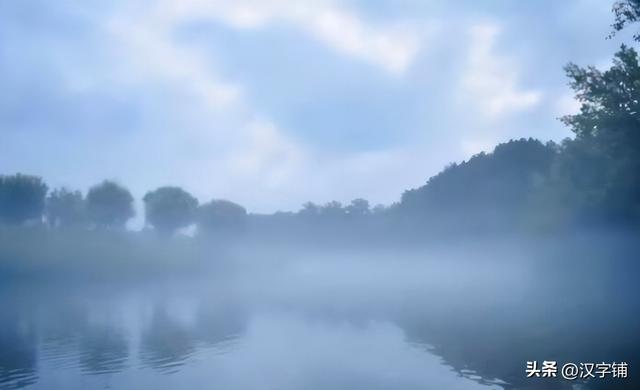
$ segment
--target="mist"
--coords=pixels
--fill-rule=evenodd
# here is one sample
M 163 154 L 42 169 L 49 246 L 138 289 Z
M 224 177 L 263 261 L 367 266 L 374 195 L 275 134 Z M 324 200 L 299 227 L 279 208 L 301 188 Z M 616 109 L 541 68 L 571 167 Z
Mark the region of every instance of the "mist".
M 638 389 L 640 357 L 640 120 L 640 62 L 638 53 L 640 2 L 615 1 L 604 25 L 592 31 L 583 27 L 599 18 L 601 9 L 586 12 L 581 4 L 525 7 L 522 11 L 494 4 L 481 11 L 511 22 L 505 35 L 496 23 L 471 21 L 477 9 L 469 5 L 414 7 L 388 12 L 392 7 L 334 3 L 242 3 L 246 8 L 214 2 L 150 3 L 149 8 L 65 3 L 65 7 L 0 6 L 0 25 L 0 46 L 20 56 L 1 56 L 0 77 L 15 94 L 0 92 L 0 389 L 276 389 L 280 390 L 361 389 Z M 552 45 L 545 27 L 581 43 L 541 53 L 539 46 Z M 548 70 L 569 53 L 577 60 L 557 69 L 564 77 L 561 83 Z M 35 72 L 35 62 L 55 67 L 56 82 L 45 82 L 48 72 Z M 49 28 L 58 32 L 49 44 L 36 42 Z M 70 24 L 61 32 L 43 22 L 52 19 Z M 434 14 L 448 22 L 422 27 Z M 572 93 L 551 101 L 565 83 Z M 90 61 L 95 47 L 105 52 Z M 211 59 L 224 52 L 226 61 Z

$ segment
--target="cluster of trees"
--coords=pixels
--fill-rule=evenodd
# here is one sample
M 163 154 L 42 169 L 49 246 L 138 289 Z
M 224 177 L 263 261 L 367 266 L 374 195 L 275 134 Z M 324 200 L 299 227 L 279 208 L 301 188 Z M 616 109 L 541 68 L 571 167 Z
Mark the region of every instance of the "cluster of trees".
M 42 215 L 45 205 L 45 198 L 47 191 L 47 187 L 41 178 L 18 174 L 13 176 L 0 176 L 0 222 L 11 224 L 18 224 L 28 220 L 37 218 Z
M 450 165 L 438 174 L 430 178 L 426 185 L 403 193 L 397 212 L 402 217 L 422 223 L 436 224 L 442 227 L 458 228 L 463 224 L 467 227 L 483 229 L 516 224 L 522 212 L 531 204 L 530 195 L 541 188 L 560 147 L 552 142 L 545 144 L 531 138 L 517 140 L 498 145 L 492 153 L 481 153 L 464 162 Z
M 405 192 L 395 210 L 399 217 L 423 225 L 451 226 L 455 229 L 471 226 L 480 229 L 491 227 L 509 228 L 535 225 L 544 227 L 586 225 L 611 226 L 640 226 L 640 67 L 637 50 L 622 44 L 609 69 L 603 71 L 591 66 L 585 68 L 574 64 L 567 65 L 565 70 L 576 98 L 581 104 L 579 113 L 562 117 L 561 121 L 574 132 L 575 138 L 565 140 L 560 144 L 540 142 L 532 139 L 523 139 L 498 145 L 491 154 L 481 153 L 460 164 L 453 164 L 429 180 L 424 186 Z M 640 21 L 640 0 L 617 1 L 613 7 L 615 17 L 611 37 L 627 26 Z M 633 40 L 640 42 L 640 34 L 636 33 Z
M 123 229 L 128 221 L 135 215 L 134 197 L 127 188 L 113 181 L 106 180 L 90 188 L 85 196 L 79 191 L 62 187 L 49 191 L 48 187 L 40 177 L 21 174 L 0 176 L 0 223 L 8 225 L 37 224 L 43 223 L 53 228 Z M 161 235 L 170 236 L 180 229 L 196 224 L 199 232 L 219 235 L 240 233 L 246 230 L 250 217 L 244 207 L 227 200 L 212 200 L 201 205 L 198 199 L 180 187 L 172 186 L 164 186 L 148 192 L 143 197 L 145 220 L 146 226 L 153 229 Z M 359 198 L 344 206 L 340 202 L 334 201 L 319 205 L 308 201 L 297 213 L 285 213 L 279 212 L 274 215 L 274 220 L 291 218 L 303 220 L 314 224 L 322 221 L 331 224 L 382 214 L 386 209 L 381 205 L 371 208 L 367 200 Z
M 640 71 L 637 51 L 624 45 L 615 55 L 613 66 L 606 71 L 569 64 L 566 71 L 581 106 L 580 113 L 560 118 L 575 134 L 574 139 L 566 139 L 560 145 L 550 142 L 545 144 L 533 139 L 523 139 L 498 145 L 491 154 L 481 153 L 460 164 L 452 164 L 421 187 L 403 193 L 397 212 L 407 218 L 418 217 L 424 223 L 459 228 L 463 225 L 484 229 L 488 227 L 511 228 L 524 225 L 552 226 L 583 225 L 638 225 L 640 221 Z
M 0 175 L 0 223 L 8 225 L 36 224 L 43 223 L 53 228 L 122 229 L 135 214 L 133 195 L 127 188 L 113 181 L 106 180 L 90 188 L 85 197 L 82 192 L 63 187 L 49 191 L 48 187 L 40 177 L 21 174 Z M 196 224 L 199 232 L 220 234 L 239 233 L 246 229 L 249 217 L 245 208 L 229 200 L 215 200 L 202 204 L 192 195 L 180 187 L 164 186 L 148 192 L 143 197 L 146 226 L 165 236 L 171 235 L 180 229 Z M 387 210 L 381 205 L 371 208 L 367 200 L 359 198 L 344 206 L 340 202 L 334 201 L 321 205 L 310 202 L 305 203 L 298 213 L 275 213 L 278 217 L 286 216 L 312 222 L 324 221 L 331 223 L 378 215 Z
M 0 223 L 7 225 L 38 224 L 43 222 L 53 228 L 122 229 L 135 214 L 134 198 L 128 189 L 113 181 L 106 180 L 90 188 L 85 196 L 79 191 L 74 191 L 63 187 L 48 191 L 48 187 L 40 177 L 20 174 L 13 175 L 0 175 Z M 180 229 L 196 223 L 202 233 L 241 229 L 246 220 L 247 214 L 243 207 L 232 202 L 224 200 L 214 200 L 201 205 L 195 197 L 179 187 L 165 186 L 149 192 L 143 198 L 144 203 L 146 224 L 161 234 L 170 235 Z
M 640 223 L 640 67 L 636 50 L 623 45 L 615 55 L 612 67 L 604 72 L 594 67 L 584 68 L 570 63 L 565 70 L 581 107 L 579 113 L 560 118 L 575 134 L 574 138 L 565 140 L 560 144 L 551 143 L 544 144 L 534 139 L 523 139 L 498 145 L 491 154 L 481 153 L 460 164 L 453 164 L 431 179 L 422 187 L 404 192 L 397 212 L 406 217 L 419 217 L 426 223 L 464 225 L 475 224 L 478 229 L 494 226 L 511 228 L 522 224 L 563 225 L 636 225 Z
M 312 202 L 308 202 L 304 204 L 297 214 L 302 217 L 309 218 L 324 218 L 328 219 L 337 218 L 355 218 L 373 215 L 378 215 L 385 211 L 386 209 L 384 205 L 376 205 L 375 207 L 371 207 L 368 200 L 361 198 L 356 198 L 346 205 L 344 205 L 338 201 L 331 201 L 323 205 L 319 205 Z

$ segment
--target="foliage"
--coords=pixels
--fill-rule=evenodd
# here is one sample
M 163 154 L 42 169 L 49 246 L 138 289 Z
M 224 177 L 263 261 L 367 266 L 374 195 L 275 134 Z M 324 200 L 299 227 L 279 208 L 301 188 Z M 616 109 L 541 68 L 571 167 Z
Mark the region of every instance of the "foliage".
M 452 164 L 431 179 L 422 187 L 407 191 L 403 195 L 397 212 L 407 218 L 421 218 L 423 223 L 439 224 L 451 221 L 459 227 L 471 224 L 482 226 L 516 224 L 520 222 L 531 195 L 541 186 L 557 153 L 557 145 L 550 143 L 545 144 L 533 139 L 521 139 L 498 145 L 492 153 L 481 153 L 459 164 Z
M 640 0 L 624 0 L 615 2 L 613 6 L 613 10 L 615 17 L 614 23 L 612 24 L 613 30 L 609 37 L 613 37 L 615 33 L 624 29 L 628 24 L 637 22 L 640 18 Z M 633 37 L 636 41 L 640 41 L 640 34 L 635 33 Z
M 85 201 L 80 191 L 72 191 L 63 187 L 54 190 L 49 194 L 46 200 L 46 206 L 45 213 L 46 219 L 50 226 L 55 227 L 63 227 L 80 226 L 86 221 L 85 205 Z
M 348 215 L 356 217 L 361 217 L 370 214 L 371 211 L 369 202 L 366 199 L 358 198 L 351 201 L 349 205 L 345 207 L 345 211 Z
M 574 195 L 574 204 L 580 208 L 579 213 L 586 218 L 595 218 L 600 221 L 632 222 L 637 221 L 640 216 L 640 71 L 637 51 L 623 45 L 615 56 L 613 66 L 604 72 L 592 67 L 582 68 L 572 63 L 566 67 L 567 74 L 571 81 L 570 85 L 576 93 L 576 98 L 582 103 L 579 114 L 565 116 L 561 120 L 569 126 L 576 135 L 575 140 L 567 141 L 558 160 L 554 183 L 570 186 Z
M 200 206 L 197 212 L 197 220 L 198 228 L 201 233 L 222 233 L 237 232 L 241 231 L 245 228 L 247 220 L 247 213 L 245 208 L 237 204 L 227 200 L 213 200 Z
M 133 198 L 129 190 L 118 184 L 112 181 L 106 180 L 101 183 L 90 188 L 87 195 L 87 213 L 88 217 L 95 227 L 104 228 L 122 228 L 128 220 L 134 216 L 133 202 Z
M 166 186 L 149 192 L 144 196 L 145 212 L 146 222 L 150 224 L 158 231 L 168 234 L 174 233 L 177 229 L 188 226 L 193 220 L 194 214 L 198 204 L 198 200 L 186 191 L 178 187 Z
M 40 177 L 18 174 L 13 175 L 0 176 L 0 222 L 16 225 L 21 224 L 29 220 L 41 220 L 45 205 L 45 197 L 48 189 L 47 186 Z

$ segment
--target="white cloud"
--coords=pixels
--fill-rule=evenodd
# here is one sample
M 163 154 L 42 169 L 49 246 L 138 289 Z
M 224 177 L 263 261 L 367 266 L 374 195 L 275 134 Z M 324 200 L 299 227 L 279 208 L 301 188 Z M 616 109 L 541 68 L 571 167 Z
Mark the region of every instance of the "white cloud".
M 122 50 L 122 59 L 130 67 L 120 75 L 120 80 L 132 83 L 158 82 L 175 86 L 180 85 L 182 90 L 187 89 L 190 95 L 211 108 L 221 108 L 236 103 L 241 94 L 241 88 L 216 77 L 212 69 L 206 66 L 204 61 L 197 51 L 183 47 L 172 42 L 170 29 L 166 29 L 152 20 L 141 18 L 130 19 L 116 18 L 109 21 L 107 28 Z
M 27 49 L 19 42 L 28 65 L 54 76 L 65 88 L 60 88 L 60 104 L 74 114 L 54 115 L 46 125 L 62 134 L 33 145 L 31 132 L 14 133 L 5 144 L 0 158 L 6 168 L 42 174 L 49 180 L 81 188 L 108 176 L 121 180 L 139 196 L 154 186 L 172 184 L 183 186 L 204 201 L 222 196 L 245 204 L 252 212 L 294 209 L 307 200 L 323 202 L 333 199 L 345 201 L 360 195 L 378 203 L 396 201 L 403 189 L 419 185 L 450 161 L 456 161 L 515 136 L 544 134 L 542 128 L 555 132 L 560 125 L 538 126 L 539 112 L 525 119 L 513 114 L 536 106 L 542 99 L 541 91 L 523 86 L 516 54 L 502 52 L 496 45 L 505 38 L 495 24 L 477 24 L 468 30 L 457 27 L 477 15 L 458 14 L 460 20 L 436 13 L 407 14 L 401 24 L 384 15 L 374 20 L 337 0 L 148 0 L 140 2 L 116 2 L 105 8 L 86 5 L 91 15 L 79 45 L 66 45 L 67 35 L 43 38 L 37 35 L 48 31 L 34 29 L 34 43 Z M 357 80 L 364 108 L 371 92 L 386 91 L 400 98 L 387 107 L 391 111 L 408 102 L 426 106 L 411 124 L 416 134 L 397 136 L 398 144 L 381 146 L 382 150 L 339 154 L 304 144 L 288 131 L 303 133 L 306 129 L 281 128 L 263 107 L 251 107 L 251 86 L 222 78 L 211 50 L 204 46 L 184 44 L 181 28 L 191 23 L 212 22 L 233 30 L 255 30 L 286 26 L 286 32 L 302 35 L 350 59 L 406 79 L 394 78 L 396 83 L 374 88 L 379 79 L 364 74 Z M 564 114 L 575 104 L 567 95 L 544 106 Z M 437 31 L 451 29 L 444 40 L 425 43 L 435 19 L 441 21 Z M 461 50 L 467 56 L 462 68 L 447 69 L 443 62 L 459 56 Z M 313 92 L 293 110 L 316 104 Z M 367 112 L 354 112 L 366 127 Z M 331 85 L 327 89 L 339 92 L 350 85 Z M 438 56 L 422 57 L 424 50 L 440 51 Z M 445 91 L 453 84 L 453 98 Z M 332 107 L 327 107 L 327 116 L 335 115 Z M 278 93 L 264 97 L 278 99 Z M 329 119 L 339 120 L 342 112 Z M 419 25 L 405 21 L 421 21 Z
M 558 117 L 566 115 L 572 115 L 578 113 L 582 104 L 577 100 L 575 98 L 572 93 L 567 93 L 558 98 L 555 103 L 555 112 Z
M 131 136 L 123 136 L 113 148 L 122 152 L 111 165 L 127 165 L 133 168 L 121 174 L 124 183 L 133 183 L 138 192 L 160 185 L 171 183 L 183 186 L 205 201 L 212 197 L 230 198 L 246 205 L 253 211 L 270 211 L 295 208 L 307 200 L 351 199 L 354 193 L 387 202 L 398 197 L 396 188 L 406 187 L 406 181 L 379 191 L 379 181 L 373 178 L 386 171 L 385 176 L 398 177 L 390 171 L 404 169 L 395 157 L 405 154 L 394 151 L 336 157 L 309 149 L 295 141 L 268 119 L 256 119 L 258 111 L 248 106 L 243 94 L 244 86 L 223 80 L 216 73 L 215 64 L 195 47 L 187 47 L 174 39 L 174 33 L 182 24 L 199 20 L 218 20 L 236 29 L 252 29 L 282 21 L 290 23 L 338 51 L 380 67 L 395 74 L 406 71 L 417 51 L 417 43 L 407 30 L 400 26 L 380 28 L 366 23 L 354 15 L 327 2 L 305 2 L 251 1 L 229 2 L 186 0 L 159 2 L 151 9 L 126 8 L 106 22 L 106 30 L 112 39 L 112 46 L 119 58 L 117 65 L 111 70 L 115 81 L 134 90 L 158 90 L 162 101 L 151 111 L 164 108 L 171 123 L 150 123 L 146 118 Z M 147 158 L 141 159 L 137 154 L 143 144 Z
M 227 1 L 183 0 L 177 2 L 168 0 L 159 4 L 152 13 L 154 19 L 158 24 L 173 27 L 181 23 L 206 19 L 218 20 L 235 29 L 257 29 L 276 22 L 285 22 L 301 30 L 340 53 L 380 67 L 394 74 L 402 74 L 408 69 L 418 52 L 420 37 L 415 30 L 404 24 L 395 24 L 375 25 L 367 22 L 352 12 L 329 1 L 238 0 L 231 2 Z
M 493 139 L 481 138 L 471 138 L 467 139 L 461 139 L 461 149 L 464 159 L 467 159 L 481 152 L 489 153 L 493 150 L 496 145 L 497 141 Z
M 230 174 L 234 176 L 247 177 L 260 181 L 260 187 L 271 189 L 278 189 L 290 184 L 293 177 L 303 169 L 306 155 L 301 148 L 286 137 L 272 123 L 264 121 L 255 121 L 248 124 L 246 136 L 242 138 L 242 143 L 235 148 L 231 148 L 227 160 L 227 167 Z
M 313 34 L 326 43 L 340 51 L 352 55 L 380 66 L 393 73 L 401 74 L 409 67 L 418 50 L 418 43 L 412 33 L 400 27 L 388 28 L 383 31 L 379 31 L 372 27 L 365 24 L 353 15 L 339 10 L 330 8 L 319 12 L 311 18 L 309 26 Z
M 145 9 L 125 8 L 106 22 L 105 29 L 112 41 L 110 46 L 118 56 L 117 64 L 111 69 L 113 81 L 133 92 L 143 91 L 143 101 L 135 101 L 144 116 L 132 132 L 114 141 L 113 148 L 122 152 L 114 157 L 121 165 L 131 166 L 129 170 L 121 175 L 124 182 L 134 183 L 138 191 L 172 183 L 183 186 L 205 201 L 213 197 L 225 197 L 244 202 L 253 209 L 270 210 L 279 205 L 272 202 L 276 195 L 266 199 L 257 195 L 256 191 L 274 191 L 291 185 L 292 176 L 302 168 L 306 152 L 274 124 L 266 120 L 255 120 L 256 112 L 244 99 L 243 86 L 224 80 L 218 76 L 214 64 L 196 47 L 188 47 L 173 39 L 174 31 L 182 20 L 205 16 L 197 11 L 196 5 L 206 6 L 206 2 L 162 2 L 151 12 Z M 247 11 L 243 17 L 246 23 L 256 19 Z M 139 157 L 142 148 L 146 157 Z M 166 122 L 158 122 L 158 118 L 163 118 Z M 157 97 L 150 92 L 157 91 Z
M 523 90 L 518 85 L 518 66 L 512 58 L 496 52 L 495 44 L 500 32 L 499 27 L 493 24 L 479 24 L 472 27 L 469 32 L 471 38 L 467 67 L 462 79 L 462 93 L 488 117 L 493 118 L 530 108 L 538 104 L 542 95 L 540 91 L 534 90 Z

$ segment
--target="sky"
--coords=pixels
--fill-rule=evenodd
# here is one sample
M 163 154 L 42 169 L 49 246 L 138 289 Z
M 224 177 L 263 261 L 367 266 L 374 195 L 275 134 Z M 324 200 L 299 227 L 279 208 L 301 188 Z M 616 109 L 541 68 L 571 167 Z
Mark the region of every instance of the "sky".
M 578 110 L 562 67 L 569 62 L 606 67 L 625 36 L 606 40 L 612 22 L 611 3 L 604 0 L 462 1 L 186 0 L 57 0 L 0 0 L 0 174 L 20 172 L 42 176 L 51 188 L 65 186 L 83 191 L 106 178 L 125 184 L 137 198 L 162 185 L 180 185 L 204 202 L 213 199 L 230 199 L 257 213 L 299 209 L 306 200 L 321 203 L 365 197 L 373 204 L 396 202 L 404 190 L 418 187 L 452 161 L 459 161 L 513 138 L 528 137 L 558 141 L 572 134 L 556 118 Z

